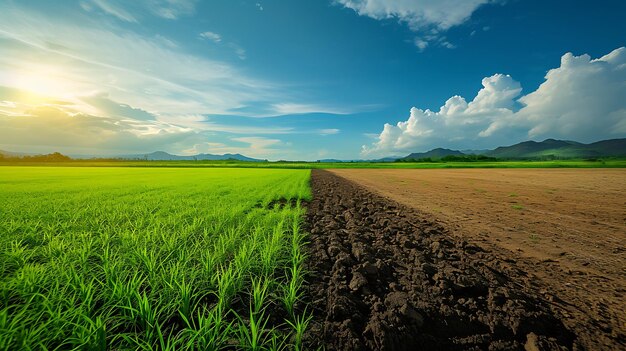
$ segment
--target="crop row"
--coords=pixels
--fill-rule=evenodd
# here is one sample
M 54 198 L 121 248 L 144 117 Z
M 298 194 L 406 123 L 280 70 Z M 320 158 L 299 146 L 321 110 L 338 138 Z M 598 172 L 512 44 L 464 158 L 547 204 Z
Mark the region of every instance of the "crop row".
M 300 170 L 76 168 L 33 168 L 3 167 L 0 173 L 0 350 L 71 349 L 95 350 L 118 349 L 204 350 L 237 349 L 262 350 L 301 349 L 310 314 L 302 300 L 305 277 L 303 248 L 305 237 L 299 227 L 303 211 L 301 201 L 310 198 L 308 184 L 309 172 Z

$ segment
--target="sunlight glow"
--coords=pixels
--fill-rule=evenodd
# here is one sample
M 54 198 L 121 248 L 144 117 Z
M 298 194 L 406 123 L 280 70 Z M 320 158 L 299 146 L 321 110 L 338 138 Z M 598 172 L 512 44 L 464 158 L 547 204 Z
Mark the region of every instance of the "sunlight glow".
M 21 71 L 15 72 L 12 78 L 12 85 L 26 92 L 30 93 L 28 99 L 32 103 L 42 102 L 47 98 L 58 98 L 71 96 L 70 85 L 67 79 L 64 78 L 63 70 L 59 67 L 55 66 L 42 65 L 32 67 L 32 70 L 28 72 Z

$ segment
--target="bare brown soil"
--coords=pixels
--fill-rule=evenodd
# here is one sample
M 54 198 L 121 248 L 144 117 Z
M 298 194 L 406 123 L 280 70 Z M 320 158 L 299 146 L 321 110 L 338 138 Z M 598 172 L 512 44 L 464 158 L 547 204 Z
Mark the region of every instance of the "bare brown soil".
M 524 290 L 548 302 L 551 312 L 576 334 L 576 347 L 592 350 L 626 350 L 626 169 L 528 169 L 380 170 L 368 169 L 364 170 L 332 170 L 333 173 L 362 185 L 372 192 L 402 203 L 429 220 L 438 222 L 449 231 L 446 238 L 466 241 L 487 251 L 500 262 L 522 272 L 526 277 L 509 277 Z
M 376 194 L 327 171 L 314 170 L 312 174 L 313 200 L 308 204 L 307 227 L 310 237 L 308 268 L 310 272 L 308 283 L 314 318 L 306 340 L 322 344 L 329 350 L 555 350 L 584 349 L 577 336 L 564 325 L 560 316 L 553 311 L 551 302 L 533 288 L 532 276 L 512 262 L 504 260 L 497 255 L 450 233 L 448 229 L 429 215 Z

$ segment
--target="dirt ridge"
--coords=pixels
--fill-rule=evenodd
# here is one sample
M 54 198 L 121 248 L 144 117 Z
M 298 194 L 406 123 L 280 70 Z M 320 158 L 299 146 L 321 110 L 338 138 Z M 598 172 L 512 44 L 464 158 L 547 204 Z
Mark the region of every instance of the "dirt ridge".
M 307 229 L 309 233 L 309 293 L 312 303 L 314 317 L 308 337 L 310 341 L 319 341 L 329 350 L 554 350 L 584 349 L 575 337 L 551 311 L 548 302 L 524 288 L 519 282 L 529 278 L 527 274 L 480 247 L 449 235 L 445 227 L 414 210 L 372 193 L 357 185 L 327 171 L 313 169 L 311 180 L 314 199 L 308 204 Z

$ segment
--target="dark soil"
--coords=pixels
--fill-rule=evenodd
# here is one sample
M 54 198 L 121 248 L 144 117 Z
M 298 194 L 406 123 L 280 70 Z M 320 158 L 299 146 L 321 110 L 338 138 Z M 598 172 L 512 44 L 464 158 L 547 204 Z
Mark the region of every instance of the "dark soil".
M 444 227 L 414 210 L 372 193 L 344 179 L 323 170 L 312 170 L 313 200 L 308 204 L 307 224 L 310 235 L 309 256 L 309 292 L 314 316 L 308 337 L 308 341 L 331 350 L 558 350 L 581 349 L 574 336 L 550 310 L 549 303 L 526 289 L 519 282 L 529 279 L 525 273 L 481 248 L 451 236 Z

